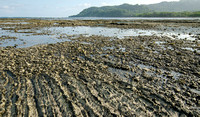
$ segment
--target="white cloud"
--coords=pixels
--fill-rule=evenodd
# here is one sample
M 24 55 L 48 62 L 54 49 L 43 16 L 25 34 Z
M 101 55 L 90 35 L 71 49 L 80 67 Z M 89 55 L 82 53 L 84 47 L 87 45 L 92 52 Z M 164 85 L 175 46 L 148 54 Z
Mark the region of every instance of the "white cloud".
M 111 4 L 104 2 L 100 4 L 102 5 L 100 6 L 111 6 Z
M 0 6 L 0 13 L 5 14 L 9 16 L 11 14 L 12 14 L 16 12 L 18 8 L 22 7 L 23 5 L 16 4 L 14 5 L 6 5 Z
M 0 6 L 0 9 L 9 10 L 7 9 L 11 9 L 15 8 L 7 5 L 3 5 L 5 6 Z
M 79 4 L 78 7 L 83 8 L 91 7 L 92 5 L 89 3 L 82 3 L 84 4 Z
M 1 6 L 0 8 L 0 12 L 5 13 L 12 13 L 13 12 L 13 8 L 9 6 L 5 5 L 6 6 Z
M 3 9 L 9 9 L 11 7 L 7 6 L 2 6 Z
M 0 6 L 0 9 L 14 9 L 12 10 L 19 8 L 19 7 L 23 7 L 23 5 L 17 4 L 13 5 L 8 5 Z

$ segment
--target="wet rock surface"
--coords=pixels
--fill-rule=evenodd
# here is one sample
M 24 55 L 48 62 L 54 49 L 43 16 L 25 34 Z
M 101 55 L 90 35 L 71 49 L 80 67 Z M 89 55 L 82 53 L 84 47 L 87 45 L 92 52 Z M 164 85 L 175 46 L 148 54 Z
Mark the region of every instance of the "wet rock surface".
M 0 116 L 199 116 L 200 114 L 200 59 L 199 46 L 200 44 L 198 40 L 177 40 L 164 36 L 143 36 L 127 37 L 123 39 L 99 36 L 80 36 L 71 38 L 72 41 L 68 41 L 54 44 L 43 45 L 39 45 L 27 48 L 18 48 L 12 47 L 0 48 Z M 186 49 L 185 47 L 194 49 L 194 51 Z M 28 25 L 26 23 L 22 25 Z M 65 25 L 65 23 L 60 24 Z

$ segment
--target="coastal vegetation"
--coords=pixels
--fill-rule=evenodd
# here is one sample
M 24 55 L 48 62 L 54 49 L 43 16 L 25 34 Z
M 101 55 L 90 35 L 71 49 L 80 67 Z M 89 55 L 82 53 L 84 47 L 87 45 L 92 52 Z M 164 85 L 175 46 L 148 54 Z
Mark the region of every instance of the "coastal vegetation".
M 148 13 L 138 14 L 133 15 L 133 16 L 138 17 L 200 17 L 200 11 L 196 11 L 198 12 L 152 12 Z
M 85 9 L 78 14 L 79 15 L 69 16 L 72 17 L 200 17 L 200 9 L 199 4 L 200 6 L 200 1 L 196 0 L 180 0 L 182 1 L 174 2 L 163 2 L 156 4 L 145 5 L 141 5 L 135 4 L 137 5 L 124 4 L 116 6 L 110 6 L 96 7 L 92 7 Z

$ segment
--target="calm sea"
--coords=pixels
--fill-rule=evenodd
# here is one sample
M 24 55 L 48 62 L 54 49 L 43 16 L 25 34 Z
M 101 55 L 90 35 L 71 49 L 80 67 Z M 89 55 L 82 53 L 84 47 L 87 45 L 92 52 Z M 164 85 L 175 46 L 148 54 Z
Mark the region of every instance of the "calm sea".
M 196 17 L 192 18 L 194 17 L 187 18 L 183 17 L 184 18 L 176 17 L 178 18 L 174 17 L 176 18 L 172 17 L 174 18 L 170 17 L 163 17 L 165 18 L 161 17 L 0 17 L 0 19 L 7 18 L 21 18 L 32 19 L 36 19 L 51 20 L 200 20 L 200 17 Z

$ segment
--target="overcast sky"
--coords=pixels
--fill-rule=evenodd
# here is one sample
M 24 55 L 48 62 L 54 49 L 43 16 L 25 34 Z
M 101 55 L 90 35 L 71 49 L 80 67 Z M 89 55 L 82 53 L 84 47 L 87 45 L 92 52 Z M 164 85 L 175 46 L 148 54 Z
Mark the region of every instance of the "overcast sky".
M 75 15 L 77 14 L 84 9 L 93 6 L 95 6 L 100 7 L 98 6 L 119 5 L 124 3 L 135 4 L 147 4 L 158 3 L 162 1 L 180 1 L 178 0 L 0 0 L 0 17 L 67 17 L 71 15 Z

